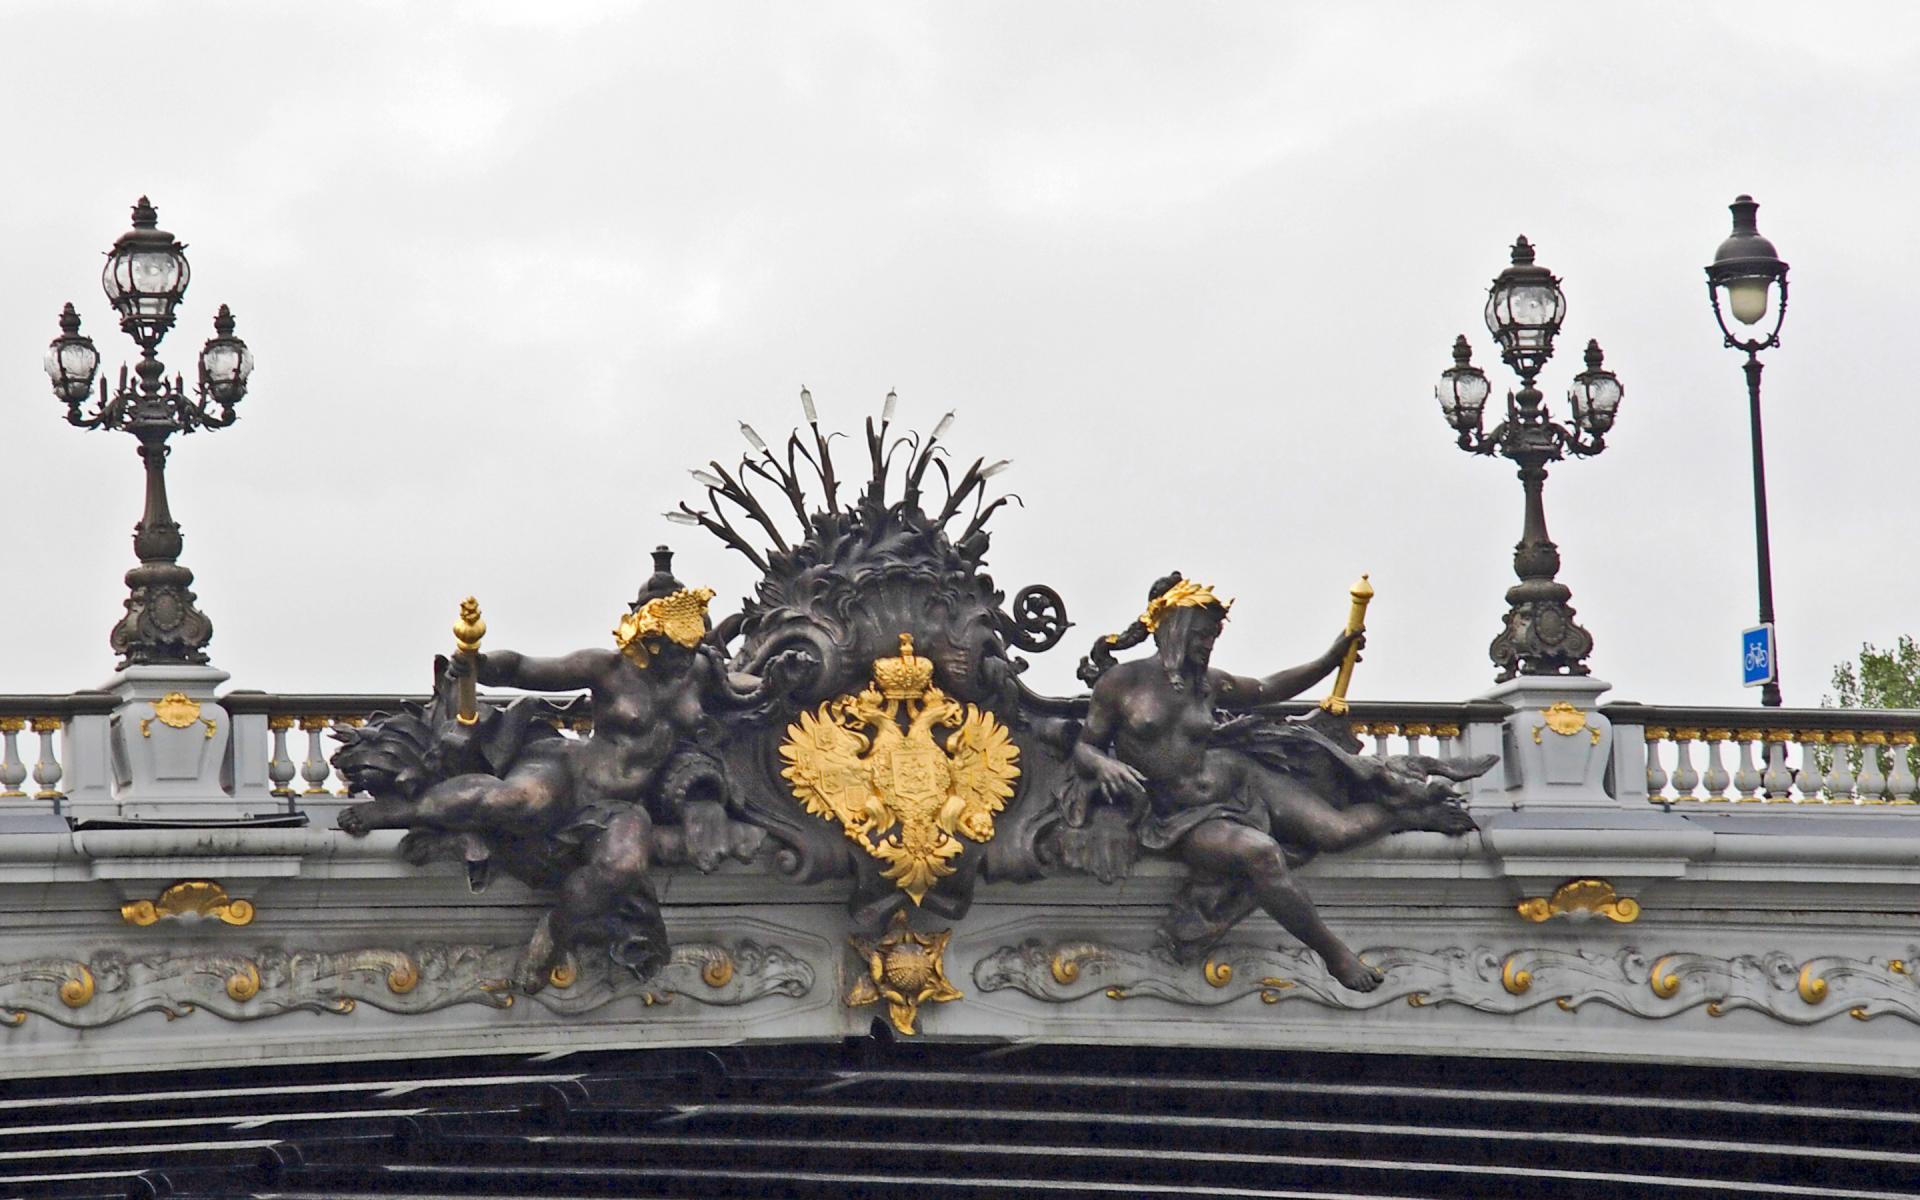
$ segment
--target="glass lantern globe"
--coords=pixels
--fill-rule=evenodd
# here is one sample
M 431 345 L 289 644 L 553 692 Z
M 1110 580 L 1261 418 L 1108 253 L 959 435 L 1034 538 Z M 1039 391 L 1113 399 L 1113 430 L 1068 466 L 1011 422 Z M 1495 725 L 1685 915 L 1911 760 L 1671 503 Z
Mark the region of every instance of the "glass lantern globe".
M 1484 404 L 1490 392 L 1490 384 L 1483 372 L 1471 364 L 1471 350 L 1464 335 L 1458 335 L 1453 348 L 1454 365 L 1443 372 L 1440 381 L 1436 384 L 1435 395 L 1444 416 L 1452 428 L 1463 432 L 1480 427 Z
M 45 356 L 44 367 L 57 397 L 69 405 L 76 405 L 84 401 L 91 393 L 100 357 L 90 338 L 80 333 L 80 320 L 72 304 L 67 303 L 60 317 L 61 335 L 50 343 Z
M 199 358 L 201 389 L 223 406 L 231 406 L 244 397 L 253 362 L 250 350 L 243 341 L 234 335 L 235 323 L 229 307 L 223 304 L 219 309 L 214 322 L 216 336 L 205 343 Z
M 1534 249 L 1523 235 L 1517 239 L 1511 251 L 1511 265 L 1497 276 L 1490 287 L 1485 313 L 1486 326 L 1501 347 L 1503 360 L 1529 381 L 1552 355 L 1552 343 L 1565 314 L 1565 299 L 1557 278 L 1548 270 L 1535 264 Z
M 157 212 L 144 195 L 133 209 L 133 229 L 121 236 L 108 254 L 102 274 L 103 289 L 122 319 L 122 329 L 145 349 L 151 351 L 173 325 L 174 313 L 187 288 L 191 273 L 182 246 L 170 233 L 157 229 Z
M 1603 435 L 1613 426 L 1624 390 L 1617 377 L 1603 366 L 1603 353 L 1596 340 L 1590 340 L 1585 351 L 1586 369 L 1576 376 L 1568 397 L 1576 425 L 1595 437 Z

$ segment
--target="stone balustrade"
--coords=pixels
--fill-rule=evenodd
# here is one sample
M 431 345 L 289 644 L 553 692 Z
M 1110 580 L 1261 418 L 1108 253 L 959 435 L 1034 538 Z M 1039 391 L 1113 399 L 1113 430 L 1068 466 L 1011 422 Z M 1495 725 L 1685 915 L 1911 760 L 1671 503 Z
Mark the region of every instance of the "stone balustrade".
M 1821 807 L 1916 807 L 1920 794 L 1913 748 L 1920 742 L 1920 712 L 1902 710 L 1697 708 L 1617 704 L 1602 709 L 1615 725 L 1617 778 L 1644 776 L 1647 801 L 1667 805 L 1750 803 Z
M 1816 807 L 1920 808 L 1920 711 L 1890 710 L 1715 708 L 1614 703 L 1598 709 L 1613 725 L 1608 791 L 1615 799 L 1671 806 L 1759 804 Z M 330 731 L 428 697 L 397 694 L 280 694 L 233 690 L 219 700 L 231 718 L 233 736 L 221 772 L 222 788 L 260 813 L 329 815 L 348 797 L 329 760 L 337 744 Z M 50 812 L 80 820 L 119 817 L 108 733 L 116 702 L 109 692 L 0 696 L 0 812 Z M 1375 755 L 1499 753 L 1504 759 L 1511 749 L 1501 727 L 1513 709 L 1495 701 L 1460 703 L 1355 701 L 1347 715 L 1355 733 Z M 552 697 L 548 719 L 568 736 L 583 736 L 592 729 L 579 696 Z M 1299 716 L 1312 708 L 1306 701 L 1269 706 L 1273 716 Z M 1476 795 L 1489 796 L 1503 776 L 1498 768 Z
M 98 790 L 107 780 L 105 729 L 116 700 L 110 693 L 82 692 L 69 694 L 0 696 L 0 813 L 25 810 L 65 814 L 71 789 Z

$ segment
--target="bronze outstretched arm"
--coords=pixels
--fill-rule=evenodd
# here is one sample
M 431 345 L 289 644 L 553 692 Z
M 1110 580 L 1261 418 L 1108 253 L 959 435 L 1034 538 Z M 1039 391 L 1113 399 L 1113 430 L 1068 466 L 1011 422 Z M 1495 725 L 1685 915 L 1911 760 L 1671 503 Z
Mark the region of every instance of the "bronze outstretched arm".
M 478 654 L 477 679 L 483 685 L 519 688 L 532 691 L 569 691 L 593 688 L 618 654 L 617 650 L 585 649 L 564 656 L 549 658 L 531 657 L 507 650 Z
M 1325 653 L 1310 662 L 1277 672 L 1264 678 L 1238 676 L 1219 670 L 1212 671 L 1212 682 L 1216 702 L 1223 708 L 1240 709 L 1292 698 L 1326 677 L 1339 667 L 1350 645 L 1356 642 L 1364 646 L 1364 634 L 1342 632 Z

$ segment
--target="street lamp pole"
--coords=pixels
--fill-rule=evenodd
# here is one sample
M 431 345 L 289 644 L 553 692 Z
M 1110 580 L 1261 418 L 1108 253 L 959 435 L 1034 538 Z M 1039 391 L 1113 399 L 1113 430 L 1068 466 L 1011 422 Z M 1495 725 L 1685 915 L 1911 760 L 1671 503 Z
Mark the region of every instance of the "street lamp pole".
M 1514 570 L 1520 581 L 1505 594 L 1509 605 L 1504 627 L 1488 649 L 1502 684 L 1520 675 L 1587 675 L 1593 638 L 1575 619 L 1570 589 L 1556 579 L 1561 557 L 1547 530 L 1543 499 L 1548 464 L 1571 454 L 1585 458 L 1602 453 L 1624 392 L 1616 376 L 1604 367 L 1603 353 L 1595 340 L 1585 350 L 1586 369 L 1577 375 L 1568 395 L 1572 421 L 1558 421 L 1545 409 L 1535 379 L 1550 358 L 1565 310 L 1565 297 L 1552 273 L 1536 264 L 1534 248 L 1521 236 L 1512 247 L 1511 264 L 1492 282 L 1485 311 L 1486 324 L 1500 346 L 1503 360 L 1520 377 L 1520 389 L 1508 392 L 1505 417 L 1490 433 L 1483 428 L 1483 409 L 1491 388 L 1485 374 L 1471 363 L 1471 348 L 1463 334 L 1453 344 L 1454 365 L 1443 372 L 1435 395 L 1461 449 L 1474 454 L 1505 456 L 1516 465 L 1525 496 L 1522 534 L 1514 553 Z
M 157 226 L 157 212 L 145 196 L 133 208 L 133 228 L 115 241 L 102 275 L 103 289 L 121 317 L 121 327 L 142 349 L 131 380 L 123 365 L 115 389 L 102 377 L 96 399 L 92 390 L 100 357 L 90 338 L 80 333 L 80 318 L 70 302 L 60 315 L 61 334 L 50 344 L 44 364 L 56 396 L 67 406 L 67 420 L 77 427 L 122 430 L 134 435 L 145 470 L 144 512 L 133 534 L 138 564 L 124 577 L 129 589 L 124 614 L 109 637 L 121 667 L 172 664 L 205 665 L 212 624 L 194 605 L 193 573 L 177 561 L 184 541 L 168 504 L 164 469 L 172 434 L 224 428 L 236 420 L 235 405 L 245 396 L 253 356 L 234 332 L 233 314 L 222 304 L 215 318 L 215 334 L 199 352 L 197 385 L 191 396 L 178 373 L 169 381 L 156 349 L 173 322 L 191 275 L 182 244 Z
M 1757 202 L 1743 193 L 1730 206 L 1734 226 L 1706 270 L 1710 301 L 1726 347 L 1746 351 L 1744 369 L 1749 399 L 1760 625 L 1771 627 L 1774 623 L 1769 530 L 1766 494 L 1761 405 L 1762 350 L 1778 346 L 1787 302 L 1787 264 L 1779 259 L 1772 243 L 1757 232 Z M 1772 678 L 1762 685 L 1762 706 L 1777 707 L 1781 705 L 1777 644 L 1772 647 Z M 1771 314 L 1773 327 L 1764 337 L 1738 336 L 1725 320 L 1728 312 L 1741 326 L 1760 327 Z M 1777 283 L 1777 300 L 1771 289 Z

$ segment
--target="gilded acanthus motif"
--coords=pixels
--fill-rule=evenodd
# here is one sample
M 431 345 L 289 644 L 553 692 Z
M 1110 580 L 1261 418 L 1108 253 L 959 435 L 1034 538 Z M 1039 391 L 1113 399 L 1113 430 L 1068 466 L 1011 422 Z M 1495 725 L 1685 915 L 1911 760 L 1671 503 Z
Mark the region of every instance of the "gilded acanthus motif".
M 945 972 L 944 955 L 952 934 L 951 929 L 923 935 L 911 929 L 906 913 L 897 911 L 886 934 L 878 939 L 852 938 L 851 943 L 866 969 L 865 976 L 856 980 L 845 1001 L 850 1008 L 885 1002 L 892 1025 L 903 1035 L 914 1035 L 921 1004 L 959 1001 L 964 995 L 952 985 Z
M 962 852 L 961 837 L 983 844 L 994 836 L 994 818 L 1014 792 L 1020 750 L 992 713 L 954 701 L 933 684 L 934 664 L 914 654 L 912 635 L 901 634 L 899 656 L 875 661 L 872 685 L 859 693 L 830 701 L 792 723 L 780 751 L 794 796 L 815 816 L 839 822 L 846 835 L 865 852 L 887 864 L 883 874 L 919 905 L 939 879 L 954 873 L 951 860 Z

